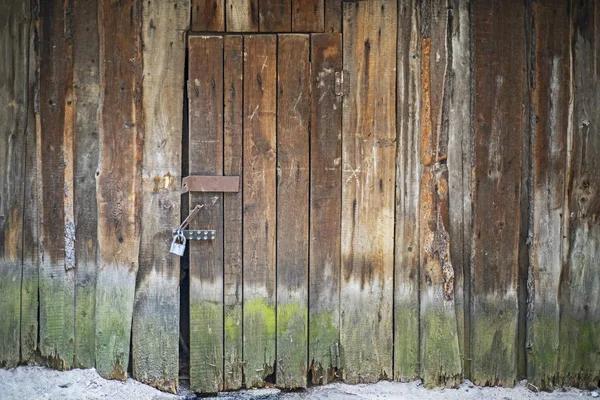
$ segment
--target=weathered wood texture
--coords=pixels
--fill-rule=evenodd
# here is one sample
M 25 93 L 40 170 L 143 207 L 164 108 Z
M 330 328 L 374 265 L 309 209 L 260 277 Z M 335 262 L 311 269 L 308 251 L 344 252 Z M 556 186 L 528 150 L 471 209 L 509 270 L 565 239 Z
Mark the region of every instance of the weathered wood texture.
M 0 46 L 3 50 L 3 56 L 0 62 L 0 292 L 2 296 L 0 303 L 0 366 L 12 368 L 20 363 L 20 350 L 26 351 L 28 360 L 35 347 L 35 335 L 32 340 L 21 332 L 23 321 L 25 329 L 32 327 L 30 319 L 21 316 L 22 310 L 30 318 L 29 308 L 21 309 L 22 300 L 30 303 L 32 292 L 21 293 L 21 286 L 31 288 L 34 277 L 31 273 L 31 248 L 36 247 L 34 242 L 24 242 L 25 235 L 30 236 L 31 228 L 24 224 L 24 214 L 33 211 L 24 200 L 31 194 L 24 191 L 31 190 L 29 176 L 34 169 L 32 165 L 25 164 L 32 159 L 24 156 L 28 153 L 28 145 L 36 144 L 27 139 L 34 137 L 35 124 L 30 124 L 29 99 L 29 63 L 36 63 L 30 57 L 31 13 L 29 3 L 24 1 L 3 3 L 0 7 Z M 27 259 L 23 258 L 25 252 Z M 37 335 L 37 330 L 32 333 Z
M 420 268 L 419 225 L 419 190 L 420 174 L 419 147 L 421 95 L 421 81 L 420 74 L 421 62 L 420 3 L 416 0 L 403 2 L 398 11 L 397 82 L 397 126 L 398 131 L 396 169 L 396 187 L 395 268 L 394 308 L 395 312 L 394 327 L 395 332 L 394 343 L 394 358 L 395 362 L 394 379 L 400 381 L 410 381 L 420 376 L 419 297 Z
M 242 387 L 243 379 L 242 348 L 243 350 L 242 297 L 242 237 L 243 193 L 241 189 L 238 193 L 224 193 L 224 308 L 224 353 L 224 390 L 234 390 Z M 243 158 L 243 122 L 242 118 L 243 86 L 243 36 L 227 36 L 224 41 L 224 175 L 242 176 Z
M 291 0 L 259 0 L 259 10 L 260 32 L 287 32 L 291 31 L 292 15 L 292 5 Z
M 86 368 L 95 367 L 95 287 L 98 249 L 97 234 L 96 172 L 98 168 L 99 145 L 98 140 L 98 103 L 100 86 L 99 65 L 98 9 L 96 1 L 88 0 L 74 2 L 73 13 L 73 90 L 75 98 L 75 166 L 75 194 L 74 204 L 75 214 L 75 259 L 76 263 L 75 278 L 75 366 Z
M 421 173 L 419 208 L 419 229 L 421 273 L 420 279 L 421 375 L 427 386 L 447 385 L 454 386 L 460 382 L 461 366 L 454 298 L 454 269 L 450 257 L 448 165 L 447 167 L 449 105 L 448 99 L 451 86 L 449 65 L 451 54 L 451 38 L 447 37 L 449 31 L 448 24 L 451 20 L 447 7 L 433 1 L 430 6 L 426 3 L 422 4 L 421 17 L 421 63 L 420 155 Z
M 448 22 L 451 35 L 448 41 L 449 54 L 448 67 L 450 73 L 448 93 L 448 148 L 447 161 L 448 169 L 449 223 L 448 230 L 450 237 L 450 258 L 454 271 L 454 288 L 455 310 L 463 376 L 470 377 L 470 315 L 469 311 L 472 232 L 472 199 L 471 195 L 473 151 L 472 109 L 471 102 L 472 85 L 471 62 L 471 1 L 453 0 L 448 3 L 452 6 L 451 18 Z
M 324 19 L 324 31 L 333 33 L 342 31 L 342 1 L 338 0 L 325 0 Z
M 308 330 L 309 196 L 309 151 L 311 114 L 310 39 L 308 35 L 290 35 L 278 36 L 277 67 L 278 72 L 277 83 L 277 220 L 277 359 L 276 381 L 277 387 L 288 388 L 306 387 L 308 357 L 307 352 Z
M 295 32 L 324 32 L 325 16 L 325 0 L 292 0 L 292 30 Z
M 395 98 L 396 76 L 392 73 L 395 66 L 397 18 L 396 3 L 374 0 L 369 2 L 344 3 L 344 68 L 349 74 L 349 92 L 343 103 L 341 252 L 342 257 L 341 308 L 341 341 L 345 358 L 344 379 L 351 383 L 375 381 L 392 377 L 392 310 L 394 254 L 394 208 L 396 137 Z
M 335 73 L 342 71 L 342 34 L 313 34 L 311 38 L 311 92 L 310 159 L 310 207 L 309 296 L 309 377 L 312 384 L 325 384 L 341 377 L 338 353 L 339 347 L 339 307 L 341 260 L 340 250 L 341 220 L 341 145 L 342 97 L 335 94 Z
M 527 375 L 534 385 L 543 389 L 552 389 L 556 381 L 558 363 L 560 310 L 559 305 L 559 293 L 562 265 L 563 222 L 567 141 L 567 131 L 569 126 L 570 68 L 569 40 L 565 40 L 570 34 L 568 1 L 533 2 L 533 12 L 535 36 L 534 50 L 535 54 L 535 78 L 531 93 L 531 100 L 534 112 L 531 205 L 532 209 L 530 259 L 528 290 L 529 303 L 527 311 L 527 354 L 528 368 Z
M 258 0 L 226 0 L 226 28 L 228 32 L 254 32 L 258 31 L 259 22 L 258 13 Z
M 142 212 L 139 269 L 137 277 L 132 332 L 132 368 L 134 378 L 162 390 L 176 393 L 178 385 L 179 361 L 179 257 L 169 253 L 171 238 L 171 230 L 179 224 L 182 126 L 182 108 L 185 54 L 185 32 L 189 23 L 189 7 L 179 0 L 142 3 L 143 55 L 144 59 L 142 101 L 145 137 L 143 151 L 142 178 Z
M 244 133 L 243 176 L 244 207 L 243 224 L 243 269 L 244 369 L 247 387 L 262 386 L 266 378 L 274 372 L 276 339 L 276 311 L 275 307 L 276 295 L 276 256 L 275 252 L 276 232 L 276 76 L 277 60 L 276 53 L 277 39 L 274 35 L 248 36 L 244 39 L 244 109 L 243 113 Z
M 100 115 L 99 144 L 101 148 L 97 175 L 98 231 L 99 265 L 96 284 L 96 368 L 102 376 L 117 379 L 126 379 L 129 361 L 131 325 L 140 242 L 141 198 L 140 194 L 143 126 L 142 81 L 142 52 L 141 31 L 142 17 L 141 2 L 137 0 L 117 2 L 104 1 L 99 5 L 100 69 Z
M 195 392 L 212 393 L 219 391 L 223 385 L 223 199 L 221 193 L 190 193 L 189 204 L 190 211 L 198 204 L 205 205 L 191 225 L 191 229 L 214 229 L 218 232 L 214 241 L 189 241 L 190 285 L 190 386 Z M 189 38 L 189 167 L 190 175 L 223 175 L 223 38 L 218 36 L 202 36 Z
M 474 65 L 475 165 L 473 254 L 471 327 L 472 333 L 472 378 L 475 383 L 483 385 L 513 385 L 517 377 L 518 274 L 519 268 L 518 257 L 520 244 L 519 239 L 520 216 L 521 176 L 522 138 L 526 130 L 525 110 L 527 85 L 526 74 L 524 3 L 516 1 L 505 2 L 495 1 L 485 1 L 473 5 L 474 43 Z
M 191 30 L 197 32 L 213 31 L 220 32 L 225 31 L 225 0 L 191 0 Z M 181 6 L 185 7 L 183 3 Z
M 600 172 L 598 168 L 598 159 L 600 152 L 600 113 L 600 70 L 599 66 L 600 42 L 600 5 L 594 1 L 573 1 L 571 12 L 571 61 L 572 65 L 570 123 L 567 142 L 567 157 L 566 184 L 563 232 L 564 237 L 561 277 L 559 292 L 560 317 L 558 367 L 558 384 L 585 387 L 598 387 L 600 379 L 600 278 L 598 270 L 600 255 Z
M 40 174 L 42 193 L 40 199 L 41 228 L 39 277 L 40 315 L 39 348 L 42 356 L 47 358 L 54 367 L 60 369 L 70 368 L 74 361 L 75 307 L 74 300 L 75 264 L 74 241 L 75 237 L 73 176 L 74 168 L 74 115 L 72 37 L 72 14 L 67 17 L 64 9 L 53 2 L 42 2 L 40 6 L 40 80 L 45 83 L 39 86 L 39 114 L 40 136 L 37 143 L 40 162 Z

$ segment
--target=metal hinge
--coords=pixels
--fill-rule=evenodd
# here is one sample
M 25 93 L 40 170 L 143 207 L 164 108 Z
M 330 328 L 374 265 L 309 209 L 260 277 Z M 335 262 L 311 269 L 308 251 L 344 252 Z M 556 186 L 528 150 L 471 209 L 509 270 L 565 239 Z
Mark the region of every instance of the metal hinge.
M 336 368 L 337 369 L 342 369 L 344 361 L 343 352 L 342 346 L 338 343 L 335 343 L 330 346 L 330 360 L 332 367 Z
M 347 96 L 349 92 L 350 86 L 349 76 L 349 72 L 345 70 L 340 70 L 335 72 L 335 92 L 336 96 Z

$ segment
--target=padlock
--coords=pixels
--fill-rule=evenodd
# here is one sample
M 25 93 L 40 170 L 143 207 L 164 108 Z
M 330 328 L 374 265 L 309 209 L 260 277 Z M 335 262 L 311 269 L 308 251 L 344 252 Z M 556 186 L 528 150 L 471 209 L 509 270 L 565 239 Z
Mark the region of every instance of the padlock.
M 170 248 L 170 252 L 179 256 L 183 256 L 185 251 L 186 243 L 187 239 L 186 238 L 181 232 L 182 231 L 179 231 L 174 235 L 173 240 Z

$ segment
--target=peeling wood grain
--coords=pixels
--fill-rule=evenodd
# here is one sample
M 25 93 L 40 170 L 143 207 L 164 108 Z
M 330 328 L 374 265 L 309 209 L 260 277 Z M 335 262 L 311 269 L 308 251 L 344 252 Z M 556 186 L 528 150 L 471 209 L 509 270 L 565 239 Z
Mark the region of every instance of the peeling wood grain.
M 244 308 L 243 306 L 245 382 L 248 387 L 262 387 L 266 378 L 272 374 L 275 362 L 276 330 L 275 302 L 276 298 L 276 261 L 275 257 L 276 235 L 276 58 L 277 38 L 273 35 L 251 35 L 244 38 L 244 104 L 243 120 L 244 128 L 243 179 L 244 205 L 243 228 L 243 263 L 244 267 L 243 288 Z
M 226 30 L 229 32 L 257 32 L 259 27 L 258 8 L 258 0 L 226 0 Z
M 195 32 L 223 32 L 225 29 L 225 0 L 191 0 L 191 30 Z M 180 7 L 184 7 L 183 3 Z
M 259 16 L 260 22 L 259 26 L 261 32 L 287 32 L 291 31 L 292 15 L 292 0 L 259 0 Z
M 39 275 L 40 317 L 39 347 L 42 356 L 48 358 L 49 363 L 57 369 L 67 369 L 72 367 L 74 360 L 74 275 L 73 174 L 73 129 L 74 120 L 72 39 L 68 33 L 72 31 L 72 8 L 65 10 L 61 5 L 43 1 L 40 6 L 40 79 L 44 84 L 40 86 L 40 111 L 39 120 L 41 136 L 38 140 L 42 192 L 40 200 L 41 208 L 41 254 Z
M 341 253 L 340 255 L 341 227 L 341 171 L 342 97 L 335 94 L 335 71 L 342 70 L 342 34 L 312 34 L 311 39 L 311 86 L 310 173 L 310 192 L 309 297 L 309 384 L 326 384 L 341 377 L 341 365 L 338 364 L 335 351 L 339 344 L 339 328 Z
M 135 379 L 164 391 L 177 393 L 179 369 L 179 257 L 169 253 L 171 241 L 171 230 L 179 224 L 180 206 L 180 186 L 182 127 L 182 105 L 185 62 L 185 31 L 188 27 L 190 15 L 189 3 L 179 0 L 142 3 L 142 38 L 144 45 L 143 56 L 144 60 L 142 102 L 145 131 L 143 154 L 141 191 L 142 212 L 139 268 L 137 276 L 132 331 L 132 371 Z
M 140 0 L 127 0 L 116 3 L 105 0 L 99 7 L 100 68 L 100 123 L 99 136 L 100 148 L 97 178 L 98 230 L 99 267 L 96 284 L 96 368 L 102 377 L 126 380 L 129 361 L 131 324 L 133 309 L 136 276 L 138 268 L 140 232 L 142 138 L 144 130 L 142 106 L 142 91 L 143 67 L 141 33 L 142 14 Z
M 532 383 L 543 390 L 554 388 L 558 365 L 560 309 L 558 301 L 562 259 L 561 249 L 564 205 L 567 134 L 568 127 L 570 70 L 569 61 L 569 43 L 565 38 L 569 36 L 569 6 L 561 1 L 533 2 L 533 10 L 535 37 L 535 85 L 532 89 L 531 98 L 534 114 L 532 171 L 532 214 L 530 257 L 530 281 L 527 286 L 529 303 L 527 313 L 527 376 Z
M 600 74 L 598 66 L 598 57 L 600 46 L 600 6 L 598 2 L 586 0 L 571 3 L 571 97 L 567 146 L 567 166 L 563 234 L 565 238 L 563 245 L 563 256 L 559 293 L 560 315 L 558 368 L 558 385 L 597 388 L 600 383 L 600 307 L 600 276 L 598 272 L 598 260 L 600 256 L 600 173 L 597 166 L 600 153 L 599 115 L 600 101 Z
M 3 50 L 3 56 L 0 62 L 0 291 L 2 295 L 0 326 L 0 367 L 11 368 L 19 365 L 21 344 L 21 301 L 23 294 L 21 292 L 22 280 L 28 287 L 30 276 L 23 273 L 30 268 L 23 258 L 23 247 L 31 247 L 35 243 L 24 243 L 24 212 L 25 186 L 28 182 L 26 161 L 28 137 L 35 126 L 29 127 L 29 101 L 28 73 L 31 11 L 27 1 L 4 2 L 0 7 L 0 46 Z
M 224 390 L 234 390 L 242 387 L 243 371 L 242 290 L 242 237 L 243 193 L 241 189 L 238 193 L 224 193 L 224 299 L 225 303 L 224 320 L 225 327 L 224 344 L 225 354 L 224 377 Z M 242 176 L 243 154 L 243 120 L 243 36 L 229 36 L 224 39 L 224 158 L 224 175 Z
M 325 0 L 292 0 L 292 25 L 291 27 L 293 32 L 312 32 L 310 33 L 324 32 L 325 16 Z
M 307 386 L 308 303 L 309 183 L 309 137 L 311 105 L 310 46 L 309 35 L 278 35 L 277 120 L 277 295 L 277 359 L 276 386 L 284 388 L 299 388 Z
M 342 167 L 342 236 L 341 240 L 342 262 L 341 303 L 341 341 L 345 357 L 344 378 L 348 383 L 371 382 L 392 377 L 392 307 L 393 287 L 395 148 L 393 144 L 396 138 L 395 96 L 396 76 L 388 72 L 394 69 L 396 44 L 397 12 L 395 3 L 382 0 L 344 3 L 344 69 L 350 72 L 350 94 L 344 97 L 343 112 Z
M 75 257 L 76 261 L 75 282 L 75 362 L 76 367 L 89 368 L 95 366 L 95 286 L 97 267 L 97 231 L 96 172 L 98 168 L 98 121 L 99 71 L 99 47 L 97 2 L 90 0 L 76 0 L 73 9 L 73 61 L 74 65 L 73 82 L 73 91 L 75 99 L 75 156 L 74 175 L 75 191 L 74 205 L 75 227 Z
M 421 60 L 421 43 L 419 18 L 420 12 L 420 3 L 416 0 L 412 0 L 403 3 L 398 9 L 397 86 L 397 123 L 398 133 L 396 169 L 395 275 L 394 302 L 395 317 L 394 324 L 394 380 L 403 381 L 411 381 L 420 376 L 419 299 L 420 264 L 419 229 L 419 189 L 420 173 L 419 150 L 421 86 L 420 76 Z
M 193 391 L 200 393 L 215 393 L 223 388 L 223 193 L 189 193 L 189 211 L 199 204 L 205 205 L 191 225 L 191 229 L 216 229 L 216 239 L 209 241 L 189 241 L 190 289 L 190 386 Z M 189 163 L 190 175 L 223 175 L 223 36 L 199 36 L 189 38 Z
M 473 5 L 474 28 L 475 132 L 475 166 L 472 293 L 472 378 L 475 384 L 513 386 L 517 377 L 517 349 L 519 245 L 520 216 L 521 178 L 522 137 L 525 133 L 525 100 L 526 70 L 524 20 L 525 11 L 523 2 L 514 1 L 508 2 L 490 1 Z

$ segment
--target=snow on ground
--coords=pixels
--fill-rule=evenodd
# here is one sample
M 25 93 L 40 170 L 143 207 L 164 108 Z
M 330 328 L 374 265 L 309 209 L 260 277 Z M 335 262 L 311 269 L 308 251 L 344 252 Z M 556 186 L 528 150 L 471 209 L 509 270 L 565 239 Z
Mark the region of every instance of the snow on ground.
M 598 396 L 598 392 L 573 389 L 536 393 L 532 386 L 523 381 L 514 388 L 483 388 L 475 386 L 468 381 L 456 389 L 426 389 L 419 381 L 409 383 L 381 382 L 374 384 L 349 385 L 338 383 L 320 387 L 315 387 L 299 392 L 283 393 L 276 389 L 261 389 L 219 394 L 218 400 L 301 400 L 316 399 L 339 400 L 379 400 L 383 399 L 398 400 L 463 400 L 476 399 L 509 400 L 558 400 L 591 399 Z M 124 382 L 106 380 L 100 377 L 94 369 L 76 370 L 61 372 L 42 367 L 19 367 L 11 370 L 0 370 L 0 399 L 13 400 L 77 400 L 118 399 L 155 400 L 196 399 L 194 395 L 184 388 L 180 389 L 179 396 L 167 394 L 131 379 Z

